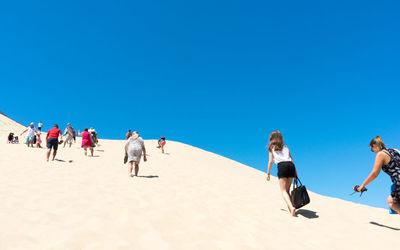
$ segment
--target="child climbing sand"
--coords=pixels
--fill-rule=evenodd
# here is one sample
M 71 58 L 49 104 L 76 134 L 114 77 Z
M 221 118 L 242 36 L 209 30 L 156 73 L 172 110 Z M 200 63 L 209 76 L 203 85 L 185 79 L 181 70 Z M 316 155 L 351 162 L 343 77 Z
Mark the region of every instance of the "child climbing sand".
M 37 148 L 41 148 L 41 143 L 42 143 L 40 135 L 40 134 L 39 130 L 36 134 L 36 146 Z
M 290 188 L 293 178 L 297 178 L 297 174 L 295 166 L 289 149 L 284 143 L 282 134 L 278 131 L 273 131 L 270 135 L 268 149 L 269 153 L 269 157 L 267 177 L 267 181 L 270 181 L 270 173 L 273 163 L 277 164 L 278 170 L 278 176 L 281 193 L 284 200 L 288 208 L 291 215 L 295 217 L 296 210 L 292 204 L 289 193 Z

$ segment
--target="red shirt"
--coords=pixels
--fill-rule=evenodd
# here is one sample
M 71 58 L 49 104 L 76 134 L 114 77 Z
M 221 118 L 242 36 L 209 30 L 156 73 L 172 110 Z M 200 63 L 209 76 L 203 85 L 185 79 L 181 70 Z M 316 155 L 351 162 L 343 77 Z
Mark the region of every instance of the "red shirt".
M 60 134 L 61 135 L 62 134 L 61 130 L 60 130 L 57 128 L 53 128 L 49 130 L 47 134 L 47 136 L 49 139 L 52 138 L 58 138 Z

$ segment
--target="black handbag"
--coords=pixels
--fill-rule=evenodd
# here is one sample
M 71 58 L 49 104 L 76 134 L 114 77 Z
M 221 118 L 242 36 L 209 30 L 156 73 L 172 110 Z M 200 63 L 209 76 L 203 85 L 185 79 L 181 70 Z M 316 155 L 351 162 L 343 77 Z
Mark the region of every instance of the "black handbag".
M 294 181 L 293 185 L 293 189 L 291 192 L 291 201 L 293 206 L 297 209 L 302 207 L 310 203 L 310 200 L 306 187 L 301 183 L 300 179 L 296 178 Z

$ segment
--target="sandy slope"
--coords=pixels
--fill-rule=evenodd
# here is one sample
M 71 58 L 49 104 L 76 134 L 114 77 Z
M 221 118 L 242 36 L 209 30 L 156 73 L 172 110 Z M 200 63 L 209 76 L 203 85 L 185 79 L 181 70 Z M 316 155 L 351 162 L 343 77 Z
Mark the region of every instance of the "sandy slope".
M 93 158 L 84 156 L 78 142 L 71 147 L 59 150 L 58 161 L 45 163 L 45 149 L 28 148 L 24 145 L 10 145 L 5 143 L 9 131 L 21 132 L 24 127 L 0 115 L 0 167 L 0 195 L 2 203 L 0 211 L 0 249 L 204 249 L 373 249 L 397 246 L 400 233 L 400 216 L 389 215 L 387 210 L 365 206 L 318 195 L 310 192 L 312 203 L 299 212 L 296 218 L 290 217 L 280 196 L 276 178 L 269 183 L 265 182 L 265 174 L 236 162 L 185 144 L 168 141 L 166 148 L 167 154 L 163 155 L 155 148 L 156 141 L 147 139 L 148 163 L 141 163 L 140 178 L 128 178 L 126 165 L 122 165 L 124 141 L 101 140 Z

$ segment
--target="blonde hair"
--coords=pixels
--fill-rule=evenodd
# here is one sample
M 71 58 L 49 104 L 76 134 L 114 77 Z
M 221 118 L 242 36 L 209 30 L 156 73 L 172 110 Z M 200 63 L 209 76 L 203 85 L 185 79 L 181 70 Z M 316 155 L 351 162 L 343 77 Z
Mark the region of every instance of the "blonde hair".
M 382 136 L 377 135 L 379 136 L 377 136 L 371 140 L 370 144 L 371 148 L 373 145 L 376 145 L 380 150 L 385 149 L 385 145 L 381 137 Z
M 279 130 L 275 130 L 277 131 L 274 131 L 270 134 L 268 148 L 269 151 L 272 152 L 272 150 L 278 151 L 282 151 L 284 144 L 283 137 Z

